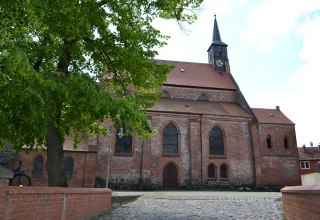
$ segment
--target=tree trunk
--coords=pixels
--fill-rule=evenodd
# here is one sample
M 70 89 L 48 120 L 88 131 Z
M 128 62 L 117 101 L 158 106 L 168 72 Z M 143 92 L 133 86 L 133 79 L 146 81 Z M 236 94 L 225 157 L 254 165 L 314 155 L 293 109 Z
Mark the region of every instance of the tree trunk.
M 62 143 L 61 139 L 59 135 L 58 129 L 53 126 L 50 124 L 48 124 L 47 127 L 46 143 L 47 149 L 47 156 L 46 169 L 48 173 L 48 186 L 53 187 L 68 187 L 67 183 L 65 167 L 64 162 L 64 155 Z

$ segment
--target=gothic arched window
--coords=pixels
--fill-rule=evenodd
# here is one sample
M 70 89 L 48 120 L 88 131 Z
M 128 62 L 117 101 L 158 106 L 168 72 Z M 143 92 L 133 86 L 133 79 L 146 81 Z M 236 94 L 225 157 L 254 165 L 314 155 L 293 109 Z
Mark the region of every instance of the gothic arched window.
M 71 178 L 73 174 L 73 170 L 74 162 L 73 158 L 70 156 L 69 156 L 66 158 L 65 159 L 64 163 L 65 161 L 66 176 L 67 178 Z
M 267 135 L 266 142 L 267 140 L 267 148 L 272 148 L 272 144 L 271 135 Z
M 284 147 L 285 149 L 289 148 L 288 138 L 285 134 L 283 141 L 284 141 Z
M 224 178 L 224 179 L 228 178 L 228 169 L 227 165 L 223 164 L 220 166 L 220 178 Z
M 224 155 L 224 141 L 223 134 L 221 130 L 218 126 L 214 126 L 216 127 L 213 127 L 209 134 L 209 154 L 212 155 Z
M 163 132 L 163 153 L 166 154 L 178 154 L 178 131 L 176 127 L 173 123 L 169 123 L 165 128 Z
M 42 175 L 43 169 L 44 160 L 42 155 L 38 154 L 40 155 L 38 155 L 34 158 L 33 165 L 33 169 L 32 173 L 34 177 L 40 177 Z
M 127 129 L 125 127 L 121 129 L 117 129 L 116 142 L 115 153 L 118 154 L 132 154 L 132 136 L 128 135 L 126 135 L 126 131 Z M 121 135 L 118 134 L 122 133 L 121 134 Z M 123 137 L 122 135 L 123 133 Z
M 216 166 L 213 164 L 209 164 L 208 169 L 208 178 L 216 178 Z

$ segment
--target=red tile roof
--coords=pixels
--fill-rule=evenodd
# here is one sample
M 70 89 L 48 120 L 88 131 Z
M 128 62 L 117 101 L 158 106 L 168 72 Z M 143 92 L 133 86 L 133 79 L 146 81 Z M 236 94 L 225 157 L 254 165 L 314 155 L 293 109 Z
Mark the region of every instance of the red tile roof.
M 159 63 L 171 65 L 175 65 L 175 67 L 170 73 L 165 84 L 184 86 L 201 87 L 210 88 L 227 89 L 236 90 L 237 88 L 236 84 L 232 79 L 231 73 L 223 73 L 214 70 L 211 64 L 198 63 L 177 61 L 157 60 L 155 61 Z
M 320 147 L 305 147 L 305 149 L 302 147 L 298 147 L 299 158 L 302 159 L 316 159 L 320 160 Z
M 252 110 L 257 119 L 259 123 L 276 124 L 283 124 L 294 125 L 294 123 L 283 114 L 280 110 L 276 109 L 266 109 L 256 108 L 252 108 Z
M 213 101 L 202 101 L 185 99 L 165 98 L 160 98 L 155 104 L 155 106 L 148 111 L 159 112 L 181 113 L 200 114 L 216 115 L 223 116 L 240 117 L 244 117 L 251 118 L 251 116 L 237 104 L 235 103 L 211 102 Z

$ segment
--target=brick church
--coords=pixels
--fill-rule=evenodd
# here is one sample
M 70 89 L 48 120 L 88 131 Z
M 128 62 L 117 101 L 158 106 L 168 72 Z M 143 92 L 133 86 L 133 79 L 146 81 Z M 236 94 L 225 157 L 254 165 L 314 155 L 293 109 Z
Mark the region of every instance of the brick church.
M 157 62 L 176 65 L 168 77 L 166 83 L 158 90 L 164 94 L 153 108 L 148 110 L 148 116 L 150 124 L 158 133 L 149 140 L 143 140 L 136 136 L 130 137 L 116 135 L 120 133 L 112 128 L 110 137 L 104 137 L 100 136 L 86 140 L 76 150 L 72 150 L 72 141 L 68 139 L 65 144 L 65 152 L 68 182 L 70 186 L 91 187 L 102 185 L 108 175 L 109 186 L 116 187 L 121 185 L 125 187 L 142 185 L 146 186 L 150 185 L 159 189 L 167 189 L 182 188 L 191 184 L 199 185 L 222 184 L 230 186 L 249 185 L 265 185 L 275 187 L 290 185 L 300 185 L 299 161 L 294 123 L 283 114 L 278 106 L 274 109 L 251 108 L 242 94 L 230 71 L 227 46 L 221 39 L 216 18 L 214 19 L 213 37 L 208 50 L 208 63 L 199 63 L 161 60 Z M 44 168 L 45 154 L 23 154 L 27 173 L 32 177 L 33 185 L 46 185 L 47 175 Z

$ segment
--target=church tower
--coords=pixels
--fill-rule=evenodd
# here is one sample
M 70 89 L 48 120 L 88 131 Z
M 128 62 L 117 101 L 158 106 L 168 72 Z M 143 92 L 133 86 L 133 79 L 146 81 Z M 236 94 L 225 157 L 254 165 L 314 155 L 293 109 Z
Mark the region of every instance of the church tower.
M 216 15 L 213 16 L 215 16 L 214 20 L 213 35 L 212 42 L 208 50 L 207 49 L 208 55 L 208 62 L 213 65 L 214 70 L 221 72 L 226 72 L 226 62 L 228 61 L 227 48 L 228 45 L 221 41 L 221 38 L 217 22 Z

